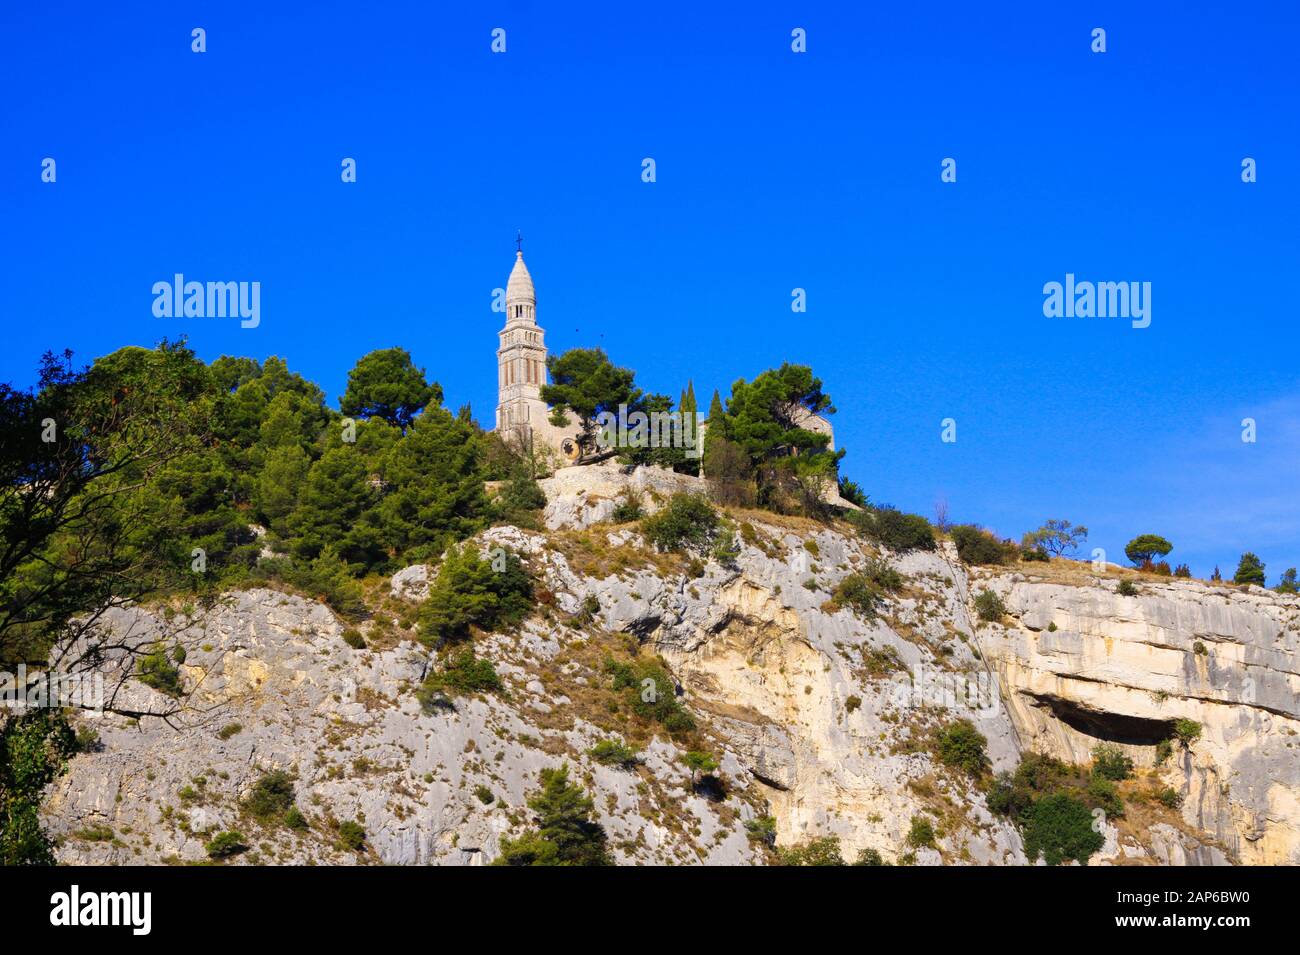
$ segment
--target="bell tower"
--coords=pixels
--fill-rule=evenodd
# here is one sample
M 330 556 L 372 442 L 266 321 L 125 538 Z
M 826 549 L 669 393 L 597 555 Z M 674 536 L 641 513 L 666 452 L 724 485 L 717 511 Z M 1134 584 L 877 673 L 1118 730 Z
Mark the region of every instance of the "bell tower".
M 536 324 L 536 294 L 532 280 L 523 259 L 520 238 L 515 261 L 506 286 L 506 324 L 499 334 L 498 375 L 499 397 L 496 416 L 497 431 L 521 430 L 525 437 L 531 430 L 547 430 L 549 410 L 540 397 L 540 388 L 546 381 L 546 348 L 544 342 L 544 330 Z

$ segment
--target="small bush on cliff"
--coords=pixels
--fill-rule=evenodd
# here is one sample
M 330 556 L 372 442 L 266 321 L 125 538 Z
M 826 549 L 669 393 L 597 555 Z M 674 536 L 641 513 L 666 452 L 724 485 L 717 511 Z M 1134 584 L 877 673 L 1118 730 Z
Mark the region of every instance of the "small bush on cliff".
M 749 839 L 770 848 L 775 847 L 776 831 L 776 822 L 773 816 L 761 816 L 746 821 L 745 826 Z
M 885 866 L 890 865 L 883 858 L 881 854 L 878 850 L 871 848 L 864 848 L 860 853 L 853 866 Z
M 1101 744 L 1093 749 L 1093 774 L 1102 778 L 1117 781 L 1128 779 L 1132 774 L 1134 766 L 1133 760 L 1118 747 L 1111 744 Z
M 988 589 L 983 589 L 976 597 L 974 602 L 975 608 L 980 619 L 986 622 L 995 622 L 1001 620 L 1007 611 L 1004 603 L 998 594 Z
M 1025 853 L 1032 862 L 1042 856 L 1051 867 L 1070 859 L 1085 865 L 1090 856 L 1104 845 L 1104 837 L 1092 829 L 1093 817 L 1087 805 L 1070 795 L 1061 793 L 1043 797 L 1035 802 L 1024 816 L 1023 829 Z
M 288 772 L 277 770 L 262 775 L 254 785 L 244 804 L 245 810 L 256 819 L 265 823 L 282 819 L 290 808 L 294 805 L 294 781 Z
M 226 831 L 218 834 L 206 844 L 206 852 L 212 859 L 224 859 L 246 851 L 249 847 L 245 842 L 242 834 L 232 831 Z
M 1081 788 L 1085 778 L 1071 767 L 1052 757 L 1032 752 L 1024 753 L 1014 773 L 999 773 L 992 782 L 986 795 L 986 802 L 992 812 L 1009 817 L 1018 822 L 1023 820 L 1028 810 L 1039 797 L 1069 789 Z
M 940 759 L 945 765 L 958 769 L 975 777 L 980 777 L 986 772 L 990 764 L 987 754 L 987 738 L 979 732 L 970 720 L 963 719 L 954 722 L 938 732 L 935 738 L 936 751 Z
M 610 520 L 617 524 L 639 521 L 644 517 L 644 510 L 638 497 L 629 490 L 625 492 L 611 514 Z
M 677 492 L 662 509 L 641 521 L 641 531 L 652 545 L 662 551 L 680 551 L 703 548 L 710 542 L 719 525 L 719 515 L 703 496 Z
M 493 864 L 502 866 L 531 866 L 554 865 L 600 866 L 612 864 L 606 848 L 607 837 L 603 827 L 594 819 L 594 802 L 583 790 L 568 780 L 568 765 L 555 769 L 542 769 L 540 778 L 543 789 L 528 799 L 528 805 L 536 814 L 536 830 L 516 839 L 501 839 L 501 855 Z
M 1138 595 L 1138 590 L 1132 580 L 1125 578 L 1119 582 L 1116 592 L 1122 596 L 1131 597 Z
M 1019 556 L 1021 550 L 1012 543 L 1000 541 L 987 531 L 975 525 L 960 525 L 952 528 L 950 536 L 956 547 L 959 558 L 965 563 L 973 565 L 983 565 L 1004 564 Z
M 452 547 L 447 552 L 419 612 L 420 636 L 425 643 L 432 644 L 468 638 L 471 626 L 489 631 L 520 622 L 532 606 L 532 584 L 517 555 L 503 549 L 495 550 L 486 561 L 471 544 L 460 548 Z
M 638 717 L 659 723 L 675 738 L 695 730 L 695 721 L 676 698 L 676 684 L 666 668 L 658 659 L 639 656 L 627 662 L 606 658 L 605 671 L 612 676 L 612 689 L 620 693 Z
M 836 585 L 832 595 L 832 601 L 836 606 L 849 608 L 865 619 L 870 620 L 875 618 L 877 605 L 884 599 L 882 593 L 868 577 L 861 573 L 854 573 L 847 576 Z
M 932 550 L 936 547 L 932 526 L 924 516 L 904 513 L 892 507 L 883 506 L 850 512 L 847 519 L 862 535 L 894 551 L 903 552 L 913 550 Z
M 339 843 L 341 847 L 355 852 L 363 850 L 367 836 L 365 829 L 357 822 L 349 820 L 339 823 L 338 830 Z
M 611 739 L 606 739 L 600 741 L 589 750 L 589 755 L 598 762 L 604 765 L 613 765 L 624 769 L 631 770 L 644 761 L 636 750 L 617 740 Z
M 1118 818 L 1124 816 L 1124 804 L 1113 781 L 1107 778 L 1095 777 L 1089 783 L 1086 790 L 1086 803 L 1091 808 L 1101 808 L 1109 817 Z
M 1158 801 L 1167 808 L 1174 810 L 1180 809 L 1184 799 L 1178 791 L 1170 787 L 1165 787 L 1158 791 L 1155 796 Z
M 923 817 L 919 816 L 914 816 L 911 821 L 911 825 L 906 840 L 907 844 L 913 849 L 922 848 L 937 848 L 935 831 L 931 822 Z
M 1179 718 L 1174 722 L 1174 732 L 1176 737 L 1185 747 L 1189 747 L 1201 735 L 1202 727 L 1200 723 L 1191 719 Z
M 812 839 L 802 845 L 779 850 L 780 865 L 799 867 L 841 866 L 846 865 L 841 852 L 839 836 L 826 836 Z
M 442 697 L 485 692 L 500 692 L 504 687 L 491 661 L 476 656 L 472 648 L 466 647 L 450 655 L 441 668 L 428 676 L 417 692 L 417 699 L 428 712 L 443 705 Z
M 167 695 L 178 696 L 182 689 L 179 670 L 173 663 L 168 654 L 165 646 L 159 643 L 150 653 L 140 658 L 137 664 L 136 675 L 140 682 Z

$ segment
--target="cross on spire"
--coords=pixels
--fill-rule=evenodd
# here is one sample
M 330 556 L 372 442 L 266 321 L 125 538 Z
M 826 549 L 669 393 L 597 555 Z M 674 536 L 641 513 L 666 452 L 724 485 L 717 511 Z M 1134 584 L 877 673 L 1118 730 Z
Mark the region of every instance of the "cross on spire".
M 517 231 L 517 251 L 521 252 L 522 248 L 522 235 L 521 231 Z

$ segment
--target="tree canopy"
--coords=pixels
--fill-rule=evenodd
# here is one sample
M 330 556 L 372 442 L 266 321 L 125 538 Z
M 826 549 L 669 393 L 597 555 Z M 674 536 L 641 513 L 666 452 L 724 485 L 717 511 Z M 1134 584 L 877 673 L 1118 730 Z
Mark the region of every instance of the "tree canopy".
M 430 403 L 441 404 L 444 394 L 438 383 L 427 383 L 423 369 L 416 368 L 409 353 L 404 349 L 395 347 L 370 352 L 360 359 L 349 374 L 347 388 L 340 404 L 344 415 L 380 418 L 403 430 L 409 427 L 416 416 Z
M 1142 534 L 1132 539 L 1125 547 L 1125 553 L 1134 564 L 1140 566 L 1149 565 L 1157 556 L 1164 557 L 1173 549 L 1173 545 L 1166 539 L 1154 534 Z

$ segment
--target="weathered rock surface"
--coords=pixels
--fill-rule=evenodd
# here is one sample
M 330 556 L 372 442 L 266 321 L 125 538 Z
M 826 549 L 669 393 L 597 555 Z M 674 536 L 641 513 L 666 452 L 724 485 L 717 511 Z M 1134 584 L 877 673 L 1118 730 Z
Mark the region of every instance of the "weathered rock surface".
M 429 652 L 409 638 L 377 649 L 354 650 L 341 639 L 343 624 L 323 605 L 264 589 L 234 593 L 210 613 L 178 623 L 147 609 L 117 611 L 105 624 L 148 645 L 165 638 L 190 649 L 182 670 L 193 708 L 175 725 L 110 717 L 100 720 L 101 750 L 80 755 L 51 789 L 45 813 L 64 862 L 123 863 L 202 859 L 212 832 L 238 828 L 256 849 L 242 861 L 483 865 L 530 822 L 526 802 L 542 768 L 568 763 L 592 796 L 617 860 L 627 863 L 756 864 L 767 858 L 743 824 L 759 814 L 773 815 L 782 846 L 833 833 L 849 858 L 870 847 L 892 860 L 905 854 L 913 817 L 932 820 L 938 847 L 913 852 L 917 864 L 1025 864 L 1017 829 L 988 811 L 980 786 L 937 763 L 927 737 L 935 727 L 966 717 L 986 736 L 994 771 L 1012 769 L 1026 748 L 1085 763 L 1099 740 L 1118 741 L 1145 767 L 1176 717 L 1199 720 L 1203 736 L 1158 771 L 1185 796 L 1181 816 L 1168 812 L 1145 830 L 1112 831 L 1097 863 L 1300 862 L 1296 637 L 1300 600 L 1180 582 L 1150 586 L 1136 599 L 1117 596 L 1112 579 L 1064 584 L 1005 573 L 971 579 L 949 551 L 888 556 L 907 582 L 869 621 L 828 601 L 837 582 L 879 555 L 859 540 L 811 523 L 754 517 L 739 523 L 740 552 L 733 562 L 707 561 L 701 576 L 649 554 L 633 528 L 590 527 L 585 552 L 566 536 L 499 526 L 478 536 L 481 546 L 508 546 L 526 559 L 547 601 L 520 629 L 478 640 L 478 652 L 493 660 L 507 693 L 458 699 L 453 710 L 424 711 L 414 696 L 429 664 Z M 586 754 L 595 741 L 612 735 L 590 693 L 603 683 L 602 657 L 630 639 L 663 655 L 720 763 L 727 796 L 718 803 L 693 792 L 679 749 L 662 735 L 643 749 L 645 765 L 633 773 L 596 764 Z M 273 768 L 295 773 L 297 804 L 313 825 L 305 832 L 260 825 L 240 808 L 255 780 Z M 578 495 L 553 488 L 546 520 L 579 527 L 636 478 L 611 470 L 610 486 Z M 976 625 L 969 598 L 982 586 L 1001 593 L 1010 613 L 1001 623 Z M 420 599 L 433 568 L 420 566 L 394 575 L 390 592 L 404 600 Z M 332 825 L 352 818 L 364 825 L 368 849 L 360 854 L 339 848 Z M 106 825 L 115 835 L 107 842 L 84 835 Z M 155 691 L 132 682 L 130 692 L 146 698 Z
M 1175 719 L 1189 719 L 1201 724 L 1201 737 L 1189 748 L 1177 747 L 1161 774 L 1183 797 L 1182 819 L 1242 863 L 1300 863 L 1300 599 L 1253 588 L 1247 591 L 1182 580 L 1143 583 L 1136 597 L 1117 594 L 1115 580 L 1096 578 L 1084 586 L 1039 581 L 1012 574 L 994 576 L 981 583 L 1002 595 L 1012 619 L 982 627 L 979 637 L 1003 684 L 1010 713 L 1025 746 L 1075 762 L 1087 762 L 1092 749 L 1101 739 L 1121 745 L 1141 767 L 1155 764 L 1157 741 L 1171 737 Z

